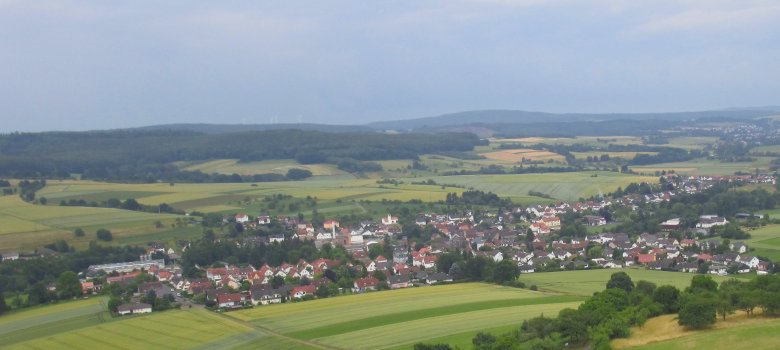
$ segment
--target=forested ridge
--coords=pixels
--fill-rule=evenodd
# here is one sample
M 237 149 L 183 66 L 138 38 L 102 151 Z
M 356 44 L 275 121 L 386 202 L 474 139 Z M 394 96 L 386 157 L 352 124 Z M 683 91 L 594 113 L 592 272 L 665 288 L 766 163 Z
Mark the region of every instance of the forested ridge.
M 475 145 L 483 143 L 477 136 L 467 133 L 418 134 L 345 133 L 329 133 L 313 131 L 289 130 L 257 131 L 222 134 L 207 134 L 184 131 L 153 131 L 117 130 L 92 132 L 13 133 L 0 136 L 0 176 L 15 177 L 66 177 L 77 173 L 88 179 L 141 181 L 153 180 L 210 181 L 201 174 L 180 171 L 169 163 L 180 161 L 233 158 L 243 161 L 257 161 L 275 159 L 295 159 L 302 163 L 322 163 L 345 164 L 358 161 L 397 159 L 417 159 L 420 154 L 448 151 L 471 151 Z

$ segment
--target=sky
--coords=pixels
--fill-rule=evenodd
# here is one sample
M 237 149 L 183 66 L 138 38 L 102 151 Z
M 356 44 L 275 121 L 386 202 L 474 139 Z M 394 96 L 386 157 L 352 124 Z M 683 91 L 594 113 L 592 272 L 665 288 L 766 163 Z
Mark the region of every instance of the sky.
M 780 1 L 722 0 L 631 1 L 615 0 L 309 1 L 136 1 L 0 0 L 0 131 L 87 130 L 174 123 L 296 123 L 361 124 L 375 121 L 415 118 L 478 109 L 513 109 L 553 112 L 651 112 L 704 110 L 740 106 L 780 105 Z

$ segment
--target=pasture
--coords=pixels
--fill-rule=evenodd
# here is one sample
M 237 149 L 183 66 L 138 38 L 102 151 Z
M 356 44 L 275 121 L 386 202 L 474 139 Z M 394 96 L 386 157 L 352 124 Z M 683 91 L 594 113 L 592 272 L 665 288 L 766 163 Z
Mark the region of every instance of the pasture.
M 105 298 L 91 298 L 23 309 L 0 317 L 0 336 L 3 340 L 3 347 L 16 343 L 36 339 L 43 334 L 52 335 L 111 321 L 111 317 L 106 310 Z
M 491 143 L 510 143 L 533 144 L 545 143 L 546 144 L 571 145 L 580 144 L 594 146 L 607 146 L 610 144 L 620 145 L 643 144 L 643 141 L 641 137 L 629 136 L 579 136 L 575 137 L 531 137 L 521 138 L 499 139 L 490 139 Z
M 635 284 L 639 280 L 651 281 L 657 285 L 672 285 L 682 290 L 689 285 L 694 274 L 629 268 L 630 269 L 605 269 L 573 271 L 521 274 L 519 280 L 529 286 L 536 285 L 542 291 L 585 296 L 589 296 L 596 292 L 604 290 L 612 274 L 621 271 L 626 272 Z M 729 278 L 717 276 L 712 276 L 716 281 L 720 282 Z
M 631 160 L 639 154 L 645 154 L 654 155 L 658 152 L 619 152 L 597 151 L 591 151 L 589 152 L 572 152 L 576 159 L 586 159 L 589 157 L 595 157 L 599 158 L 603 155 L 608 155 L 610 159 L 621 158 L 627 160 Z
M 689 150 L 697 149 L 700 150 L 705 148 L 714 144 L 718 139 L 717 137 L 699 136 L 683 136 L 679 137 L 673 137 L 668 140 L 670 142 L 658 146 L 662 146 L 678 148 Z
M 559 296 L 519 289 L 479 283 L 468 283 L 370 293 L 298 303 L 275 305 L 234 312 L 227 315 L 285 335 L 330 347 L 357 349 L 380 349 L 394 347 L 410 348 L 413 343 L 456 334 L 470 334 L 485 329 L 493 329 L 497 327 L 517 327 L 525 319 L 544 314 L 555 314 L 564 307 L 575 307 L 583 298 L 574 296 Z

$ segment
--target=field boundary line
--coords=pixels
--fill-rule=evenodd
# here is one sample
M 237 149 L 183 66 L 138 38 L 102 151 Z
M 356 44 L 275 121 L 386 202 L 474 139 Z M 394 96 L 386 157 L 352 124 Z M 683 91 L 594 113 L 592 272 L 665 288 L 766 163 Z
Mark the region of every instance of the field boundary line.
M 232 321 L 243 324 L 256 330 L 267 334 L 271 336 L 281 338 L 298 344 L 307 346 L 318 349 L 327 350 L 343 350 L 340 348 L 331 346 L 317 343 L 309 341 L 288 336 L 278 332 L 266 327 L 255 324 L 251 322 L 235 318 L 225 314 L 221 313 L 215 313 L 219 316 Z

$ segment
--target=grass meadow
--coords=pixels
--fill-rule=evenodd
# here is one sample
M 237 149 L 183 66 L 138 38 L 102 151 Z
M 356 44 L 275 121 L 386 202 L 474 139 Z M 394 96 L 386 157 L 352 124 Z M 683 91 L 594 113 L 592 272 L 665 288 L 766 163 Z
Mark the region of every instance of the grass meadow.
M 689 175 L 732 175 L 738 171 L 750 173 L 754 173 L 756 169 L 763 172 L 768 172 L 770 162 L 775 158 L 769 157 L 753 157 L 756 159 L 751 162 L 721 162 L 717 160 L 699 159 L 694 159 L 689 161 L 683 162 L 665 163 L 642 166 L 631 166 L 630 169 L 638 173 L 651 174 L 660 171 L 666 171 L 673 170 L 677 173 Z

